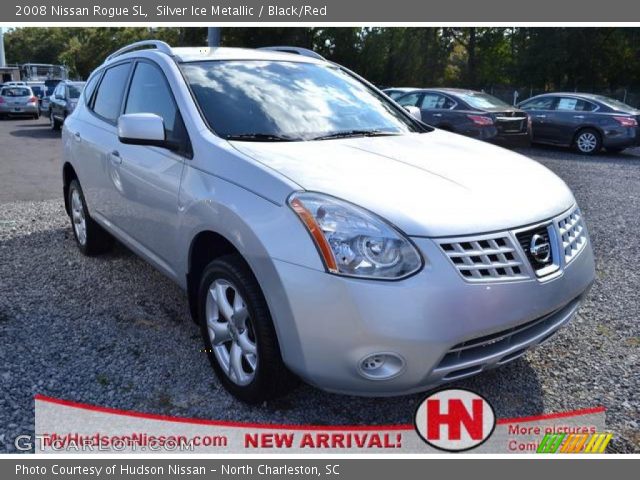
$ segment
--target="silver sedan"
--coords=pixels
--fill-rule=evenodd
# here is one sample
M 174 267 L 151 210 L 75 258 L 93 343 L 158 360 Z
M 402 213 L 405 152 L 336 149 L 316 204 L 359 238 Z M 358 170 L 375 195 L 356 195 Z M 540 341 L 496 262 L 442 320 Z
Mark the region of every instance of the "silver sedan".
M 33 92 L 28 86 L 5 86 L 0 89 L 0 117 L 13 116 L 22 116 L 27 115 L 37 119 L 40 114 L 38 99 Z

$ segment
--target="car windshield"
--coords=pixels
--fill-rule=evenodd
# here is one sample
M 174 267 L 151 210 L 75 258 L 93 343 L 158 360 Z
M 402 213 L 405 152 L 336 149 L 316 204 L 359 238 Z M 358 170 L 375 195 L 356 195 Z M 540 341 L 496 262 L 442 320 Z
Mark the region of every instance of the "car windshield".
M 477 108 L 481 109 L 486 108 L 511 108 L 510 105 L 495 97 L 491 95 L 484 93 L 456 93 L 456 95 L 473 108 Z
M 78 99 L 81 93 L 84 84 L 79 84 L 71 85 L 72 84 L 68 85 L 69 98 L 72 99 Z
M 40 86 L 31 86 L 31 88 L 35 95 L 39 96 L 43 95 L 44 91 L 44 87 Z
M 32 96 L 30 89 L 21 87 L 10 87 L 8 88 L 4 88 L 0 93 L 1 96 L 11 97 L 15 97 Z
M 184 64 L 182 68 L 198 104 L 211 128 L 222 138 L 255 141 L 302 140 L 338 138 L 351 136 L 384 135 L 422 131 L 410 118 L 401 112 L 388 100 L 337 67 L 292 61 L 207 61 Z
M 595 98 L 602 103 L 611 108 L 619 111 L 630 112 L 635 112 L 637 109 L 627 104 L 617 100 L 608 97 L 602 96 L 596 96 Z

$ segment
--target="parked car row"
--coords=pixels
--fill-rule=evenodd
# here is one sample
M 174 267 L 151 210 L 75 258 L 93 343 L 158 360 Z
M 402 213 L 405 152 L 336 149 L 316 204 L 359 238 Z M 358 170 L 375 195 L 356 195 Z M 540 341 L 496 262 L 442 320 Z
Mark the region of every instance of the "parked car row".
M 532 142 L 571 147 L 584 154 L 595 154 L 604 148 L 611 152 L 619 152 L 627 148 L 640 145 L 639 110 L 619 101 L 604 96 L 579 93 L 552 93 L 539 95 L 512 106 L 491 95 L 471 90 L 446 88 L 436 89 L 416 89 L 393 88 L 383 90 L 399 104 L 419 114 L 422 121 L 435 127 L 483 140 L 495 141 L 506 140 L 528 140 Z
M 0 86 L 0 117 L 15 116 L 30 116 L 37 120 L 43 114 L 49 117 L 51 130 L 59 130 L 65 119 L 74 109 L 85 83 L 76 81 L 63 80 L 56 84 L 50 96 L 44 95 L 49 88 L 42 81 L 41 85 L 36 82 L 9 82 Z

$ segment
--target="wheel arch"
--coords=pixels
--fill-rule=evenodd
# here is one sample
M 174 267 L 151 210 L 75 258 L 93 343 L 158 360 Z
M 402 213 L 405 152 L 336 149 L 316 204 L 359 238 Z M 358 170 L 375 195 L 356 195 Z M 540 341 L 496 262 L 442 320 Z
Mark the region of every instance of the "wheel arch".
M 570 145 L 574 146 L 578 137 L 583 131 L 588 130 L 594 130 L 600 137 L 602 143 L 604 139 L 604 132 L 601 127 L 591 124 L 582 124 L 575 129 Z
M 224 255 L 237 253 L 248 266 L 249 270 L 256 280 L 263 294 L 272 318 L 282 358 L 289 367 L 301 358 L 303 358 L 298 330 L 291 306 L 283 290 L 283 286 L 274 259 L 280 256 L 276 253 L 265 244 L 267 233 L 260 234 L 250 229 L 246 223 L 248 219 L 240 217 L 225 208 L 217 211 L 221 218 L 214 224 L 208 222 L 193 230 L 188 236 L 191 240 L 185 248 L 184 264 L 186 285 L 190 314 L 193 320 L 198 322 L 198 295 L 201 276 L 208 263 Z M 315 248 L 310 241 L 309 248 L 317 255 Z M 309 241 L 308 234 L 303 230 L 305 240 Z M 296 238 L 296 234 L 292 233 L 289 238 Z M 262 223 L 265 227 L 270 223 Z
M 245 258 L 236 246 L 228 239 L 223 235 L 211 229 L 207 229 L 201 231 L 195 235 L 191 241 L 188 252 L 187 263 L 186 280 L 187 292 L 190 312 L 193 320 L 197 322 L 197 298 L 200 279 L 205 268 L 212 261 L 225 255 L 234 254 L 240 255 L 247 263 Z

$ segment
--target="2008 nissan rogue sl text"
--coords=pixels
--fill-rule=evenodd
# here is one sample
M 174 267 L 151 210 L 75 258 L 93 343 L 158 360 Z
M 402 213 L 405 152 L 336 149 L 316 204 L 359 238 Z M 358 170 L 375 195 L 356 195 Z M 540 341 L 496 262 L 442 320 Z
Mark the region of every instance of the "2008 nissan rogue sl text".
M 117 50 L 90 76 L 77 107 L 63 125 L 65 203 L 80 251 L 90 256 L 107 250 L 115 237 L 185 289 L 193 317 L 200 325 L 211 364 L 226 389 L 245 402 L 258 402 L 287 392 L 299 378 L 322 389 L 350 394 L 380 396 L 417 392 L 509 362 L 550 337 L 573 316 L 594 279 L 594 261 L 586 226 L 572 193 L 562 180 L 538 163 L 504 149 L 427 126 L 355 74 L 310 52 L 288 53 L 271 49 L 173 48 L 162 42 L 146 41 Z

